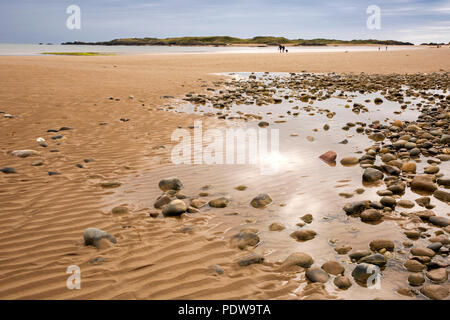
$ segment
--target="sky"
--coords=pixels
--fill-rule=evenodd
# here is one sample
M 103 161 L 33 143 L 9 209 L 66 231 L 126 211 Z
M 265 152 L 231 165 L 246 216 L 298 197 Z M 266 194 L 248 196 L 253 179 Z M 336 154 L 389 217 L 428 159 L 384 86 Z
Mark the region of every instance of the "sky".
M 310 1 L 294 0 L 117 0 L 0 0 L 0 43 L 58 43 L 70 41 L 104 41 L 118 38 L 141 37 L 155 37 L 159 38 L 183 36 L 202 36 L 223 35 L 247 38 L 258 36 L 282 36 L 292 39 L 332 38 L 345 40 L 358 39 L 371 39 L 407 41 L 418 44 L 425 42 L 450 42 L 450 0 L 314 0 Z M 67 29 L 66 22 L 70 15 L 66 12 L 69 5 L 77 5 L 81 12 L 81 29 Z M 371 4 L 380 7 L 380 29 L 367 28 L 367 21 L 370 15 L 366 11 Z

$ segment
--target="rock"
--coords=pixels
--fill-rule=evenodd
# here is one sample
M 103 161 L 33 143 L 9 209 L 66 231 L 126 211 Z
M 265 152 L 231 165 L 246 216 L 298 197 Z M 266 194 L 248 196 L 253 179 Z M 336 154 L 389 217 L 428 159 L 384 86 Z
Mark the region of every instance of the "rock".
M 393 242 L 393 241 L 385 239 L 379 239 L 371 241 L 369 245 L 371 250 L 376 252 L 382 249 L 385 249 L 389 251 L 393 251 L 395 246 Z
M 408 281 L 411 286 L 421 286 L 425 281 L 425 279 L 422 273 L 411 273 L 408 277 Z
M 344 273 L 345 269 L 339 262 L 335 261 L 328 261 L 324 263 L 321 268 L 329 274 L 335 275 L 339 275 Z
M 378 142 L 384 141 L 385 140 L 385 136 L 381 132 L 377 132 L 375 133 L 374 133 L 368 136 L 371 140 Z
M 376 265 L 381 267 L 385 265 L 387 261 L 386 257 L 382 254 L 376 253 L 377 254 L 373 254 L 364 257 L 359 260 L 360 263 L 367 263 Z
M 445 202 L 450 202 L 450 192 L 449 192 L 442 190 L 436 190 L 433 194 L 434 197 L 439 200 Z
M 429 174 L 435 174 L 439 172 L 440 168 L 437 166 L 430 166 L 424 169 L 424 173 Z
M 209 201 L 209 206 L 216 208 L 224 208 L 228 206 L 230 202 L 229 198 L 221 197 Z
M 355 157 L 346 157 L 342 159 L 341 159 L 340 163 L 344 166 L 351 166 L 355 165 L 359 163 L 359 159 Z
M 400 169 L 394 166 L 386 165 L 382 165 L 381 167 L 388 175 L 392 175 L 396 176 L 400 175 L 401 171 Z
M 105 183 L 101 183 L 100 186 L 105 189 L 116 188 L 122 185 L 121 184 L 120 182 L 103 182 Z
M 307 279 L 312 282 L 316 282 L 325 283 L 329 280 L 329 276 L 328 273 L 323 270 L 319 268 L 310 268 L 306 270 L 305 274 Z
M 374 99 L 374 103 L 378 105 L 379 104 L 383 103 L 383 100 L 380 98 L 378 97 Z
M 443 134 L 440 140 L 441 143 L 444 144 L 450 144 L 450 134 Z
M 410 259 L 411 260 L 407 260 L 404 264 L 404 266 L 408 271 L 413 272 L 420 272 L 426 268 L 426 266 L 416 260 Z
M 426 275 L 430 280 L 436 283 L 442 283 L 448 280 L 448 274 L 446 269 L 444 268 L 436 268 L 438 269 L 433 269 L 427 272 Z
M 415 206 L 414 202 L 413 202 L 409 200 L 401 200 L 397 202 L 397 204 L 399 207 L 406 208 L 413 208 Z
M 430 204 L 431 199 L 428 197 L 419 197 L 421 198 L 417 198 L 415 201 L 418 205 L 424 207 L 428 207 Z
M 248 245 L 249 246 L 255 246 L 260 242 L 260 238 L 259 237 L 256 233 L 251 230 L 246 229 L 242 229 L 239 233 L 235 235 L 231 238 L 230 243 L 231 247 L 236 247 L 242 250 L 246 249 Z
M 160 180 L 158 187 L 163 191 L 175 190 L 176 191 L 183 189 L 183 185 L 181 181 L 177 178 L 173 177 L 169 178 L 168 178 Z
M 298 266 L 304 268 L 308 268 L 314 263 L 313 258 L 309 255 L 305 253 L 297 252 L 299 253 L 294 253 L 288 256 L 281 266 L 284 268 L 288 268 L 292 266 Z
M 386 207 L 395 208 L 395 207 L 397 203 L 395 199 L 395 198 L 389 196 L 385 196 L 380 199 L 381 204 Z
M 96 228 L 89 228 L 84 231 L 83 235 L 84 243 L 87 247 L 89 245 L 95 246 L 98 250 L 100 247 L 100 243 L 102 239 L 105 239 L 109 241 L 114 244 L 117 242 L 115 237 L 104 231 Z
M 330 127 L 328 124 L 325 124 L 323 127 L 324 130 L 327 131 L 331 128 Z
M 190 199 L 190 205 L 193 207 L 198 209 L 204 206 L 205 204 L 206 206 L 207 201 L 203 199 L 193 198 L 195 199 Z
M 263 263 L 264 259 L 264 257 L 258 254 L 254 253 L 251 254 L 243 257 L 238 260 L 238 265 L 242 267 L 251 265 L 252 264 L 258 264 Z
M 347 276 L 338 275 L 333 281 L 337 288 L 342 289 L 340 290 L 345 290 L 351 287 L 352 284 L 350 280 Z
M 243 185 L 240 185 L 234 188 L 239 191 L 243 191 L 247 189 L 247 186 Z
M 159 209 L 170 203 L 172 200 L 172 198 L 165 194 L 157 198 L 157 199 L 154 204 L 154 207 L 157 209 Z
M 371 222 L 380 220 L 383 216 L 383 215 L 379 210 L 373 209 L 368 209 L 364 211 L 363 211 L 360 216 L 361 220 L 365 222 Z
M 398 120 L 396 120 L 391 124 L 394 126 L 401 128 L 403 125 L 402 121 Z
M 0 172 L 4 173 L 5 174 L 13 174 L 17 173 L 16 169 L 12 167 L 5 167 L 1 169 L 0 168 Z
M 271 198 L 268 194 L 264 193 L 260 194 L 252 199 L 250 204 L 255 208 L 263 208 L 272 203 L 272 199 Z
M 37 161 L 33 161 L 31 165 L 34 166 L 41 166 L 45 163 L 41 160 L 35 160 Z
M 433 257 L 435 254 L 436 253 L 432 250 L 427 248 L 421 247 L 416 247 L 411 249 L 411 254 L 413 254 L 415 256 L 422 256 Z
M 305 221 L 304 222 L 308 224 L 312 223 L 313 219 L 313 216 L 310 214 L 305 214 L 305 215 L 301 217 L 301 220 Z
M 387 163 L 389 162 L 397 159 L 396 156 L 390 153 L 383 154 L 381 158 L 382 162 Z
M 414 297 L 416 294 L 411 289 L 407 288 L 398 288 L 396 292 L 401 295 L 409 297 Z
M 169 204 L 165 206 L 162 212 L 163 216 L 179 216 L 187 211 L 187 206 L 184 201 L 177 199 L 173 200 L 169 203 Z
M 382 177 L 384 176 L 382 172 L 376 169 L 372 168 L 366 168 L 363 174 L 363 181 L 371 183 L 375 182 L 384 178 Z
M 361 213 L 368 207 L 366 202 L 360 201 L 356 201 L 358 202 L 355 202 L 345 205 L 343 209 L 349 215 L 356 215 Z
M 34 150 L 16 150 L 11 152 L 11 155 L 22 158 L 24 158 L 35 155 L 39 154 L 40 153 Z
M 290 236 L 300 241 L 305 241 L 313 239 L 317 233 L 314 231 L 312 230 L 302 229 L 300 230 L 294 231 Z
M 285 226 L 283 224 L 276 222 L 273 223 L 269 226 L 269 230 L 272 231 L 280 231 L 285 229 Z
M 216 264 L 213 264 L 208 267 L 208 269 L 209 271 L 214 274 L 221 275 L 225 272 L 224 271 L 220 266 Z
M 330 151 L 327 152 L 321 155 L 319 158 L 328 164 L 334 164 L 337 156 L 336 152 L 330 150 Z
M 372 253 L 370 251 L 366 250 L 357 250 L 349 255 L 349 258 L 352 260 L 358 261 L 364 257 L 368 256 Z
M 431 216 L 428 221 L 435 225 L 441 227 L 446 227 L 450 225 L 450 219 L 445 217 L 437 216 Z
M 433 182 L 431 177 L 427 175 L 416 175 L 413 179 L 410 186 L 412 190 L 420 191 L 424 191 L 433 193 L 437 188 L 437 187 Z
M 60 175 L 61 175 L 61 173 L 56 171 L 49 171 L 48 174 L 49 176 Z
M 437 179 L 437 184 L 447 187 L 450 187 L 450 178 L 441 178 Z
M 423 287 L 420 290 L 422 294 L 431 299 L 438 300 L 442 300 L 446 298 L 449 294 L 449 290 L 446 288 L 440 285 L 427 285 Z
M 127 207 L 123 206 L 117 206 L 119 207 L 114 207 L 112 210 L 112 214 L 126 214 L 130 211 L 129 210 Z
M 334 248 L 334 249 L 337 253 L 341 255 L 346 254 L 352 249 L 352 247 L 348 245 L 340 245 Z
M 408 231 L 405 231 L 404 234 L 410 239 L 418 239 L 420 236 L 420 232 L 412 230 Z
M 441 250 L 442 244 L 443 243 L 437 242 L 433 243 L 431 243 L 431 244 L 427 246 L 427 248 L 432 250 L 436 252 L 439 252 L 440 248 Z
M 416 164 L 417 163 L 409 161 L 411 162 L 408 162 L 404 164 L 403 165 L 401 170 L 404 172 L 413 173 L 417 172 L 416 171 Z
M 261 127 L 265 127 L 269 126 L 269 123 L 264 121 L 262 121 L 258 123 L 258 126 Z
M 365 263 L 360 263 L 359 262 L 352 272 L 352 276 L 355 280 L 356 281 L 363 284 L 366 284 L 368 279 L 376 272 L 377 268 L 373 265 Z

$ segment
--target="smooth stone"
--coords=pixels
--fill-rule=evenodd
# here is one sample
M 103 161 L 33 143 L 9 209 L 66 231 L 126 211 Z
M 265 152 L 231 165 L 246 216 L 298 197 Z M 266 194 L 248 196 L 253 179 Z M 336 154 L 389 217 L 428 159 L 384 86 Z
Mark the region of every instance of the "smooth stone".
M 334 164 L 337 156 L 336 152 L 330 150 L 318 157 L 322 160 L 328 164 Z
M 450 225 L 450 219 L 445 217 L 439 216 L 433 216 L 429 218 L 429 221 L 434 225 L 441 227 L 446 227 Z
M 449 294 L 449 290 L 446 288 L 440 285 L 427 285 L 423 287 L 420 290 L 422 294 L 431 299 L 438 300 L 442 300 L 446 298 Z
M 450 178 L 441 178 L 437 179 L 437 184 L 448 187 L 450 187 Z
M 328 273 L 323 270 L 319 268 L 315 267 L 316 268 L 308 268 L 305 273 L 307 279 L 312 282 L 316 282 L 325 283 L 329 280 L 329 276 Z
M 349 257 L 351 260 L 355 260 L 357 261 L 364 257 L 369 256 L 371 253 L 371 251 L 365 250 L 358 250 L 354 252 L 353 251 L 350 255 L 349 253 Z
M 415 206 L 414 202 L 413 202 L 409 200 L 401 200 L 397 202 L 397 204 L 399 207 L 406 208 L 413 208 Z
M 416 247 L 411 249 L 411 254 L 413 254 L 415 256 L 422 256 L 433 257 L 435 254 L 436 253 L 432 250 L 427 248 L 421 247 Z
M 359 163 L 359 159 L 355 157 L 346 157 L 342 159 L 341 159 L 340 163 L 344 166 L 350 166 L 355 165 Z
M 181 181 L 177 178 L 173 177 L 169 177 L 171 178 L 161 179 L 158 185 L 159 187 L 162 191 L 176 190 L 177 191 L 183 189 L 183 185 Z
M 105 183 L 101 183 L 100 186 L 105 189 L 116 188 L 121 186 L 121 183 L 117 182 L 103 182 Z
M 114 244 L 117 242 L 116 238 L 110 234 L 102 230 L 95 228 L 89 228 L 84 231 L 83 235 L 84 243 L 86 246 L 91 245 L 100 248 L 100 243 L 102 239 L 105 239 L 109 241 Z
M 419 191 L 434 192 L 437 188 L 437 187 L 433 182 L 431 176 L 425 175 L 416 175 L 413 179 L 411 183 L 411 189 Z
M 165 194 L 157 198 L 157 199 L 154 204 L 154 208 L 159 209 L 170 203 L 172 200 L 172 198 Z
M 305 215 L 301 217 L 301 220 L 305 221 L 304 222 L 308 224 L 312 223 L 313 219 L 313 216 L 310 214 L 305 214 Z
M 271 198 L 268 194 L 264 193 L 261 193 L 254 198 L 252 199 L 250 204 L 255 208 L 263 208 L 272 203 L 272 199 Z
M 195 208 L 198 209 L 206 205 L 207 203 L 207 201 L 203 199 L 193 198 L 195 199 L 190 199 L 190 205 Z
M 410 239 L 418 239 L 420 236 L 420 232 L 413 230 L 409 230 L 411 231 L 405 231 L 404 234 Z
M 229 198 L 221 197 L 219 198 L 218 198 L 211 200 L 208 202 L 209 206 L 216 208 L 224 208 L 228 206 L 230 202 Z
M 299 253 L 293 253 L 287 257 L 285 261 L 283 262 L 282 266 L 286 268 L 286 267 L 297 266 L 304 268 L 309 268 L 314 262 L 313 258 L 309 255 L 305 253 L 297 252 Z
M 334 249 L 339 255 L 343 255 L 348 253 L 351 249 L 352 251 L 352 247 L 348 245 L 339 245 L 339 246 L 334 248 Z
M 440 168 L 437 166 L 430 166 L 424 169 L 424 173 L 429 174 L 435 174 L 439 172 Z
M 410 259 L 411 260 L 407 260 L 404 264 L 404 266 L 408 271 L 413 272 L 419 272 L 423 271 L 426 267 L 425 265 L 416 260 Z
M 16 150 L 11 152 L 11 155 L 22 158 L 26 158 L 27 157 L 39 154 L 37 151 L 33 150 Z
M 162 212 L 164 216 L 179 216 L 187 211 L 187 206 L 184 201 L 177 199 L 173 200 L 169 203 L 169 204 L 165 206 Z
M 123 206 L 117 206 L 119 207 L 114 207 L 112 210 L 112 214 L 126 214 L 130 211 L 129 210 L 127 207 Z
M 439 242 L 434 242 L 436 243 L 431 243 L 431 244 L 427 246 L 427 248 L 432 250 L 436 252 L 440 252 L 439 251 L 443 245 Z
M 422 207 L 426 207 L 430 205 L 430 201 L 431 201 L 430 197 L 419 197 L 421 198 L 417 198 L 415 201 L 418 205 Z
M 401 169 L 403 172 L 415 173 L 416 171 L 416 163 L 414 162 L 408 162 L 404 164 L 403 165 Z
M 415 286 L 421 286 L 425 281 L 425 279 L 422 273 L 411 273 L 408 277 L 408 281 L 410 285 Z
M 374 265 L 369 264 L 365 263 L 359 263 L 354 269 L 351 274 L 352 276 L 355 280 L 356 281 L 360 283 L 367 283 L 368 278 L 373 275 L 376 269 L 375 269 Z
M 254 253 L 251 254 L 243 257 L 238 260 L 238 265 L 244 267 L 244 266 L 248 266 L 252 264 L 259 264 L 263 263 L 264 259 L 265 258 L 261 255 Z
M 344 273 L 345 269 L 339 262 L 335 261 L 328 261 L 324 263 L 321 268 L 329 274 L 335 275 L 339 275 Z
M 448 273 L 446 269 L 444 268 L 436 268 L 438 269 L 433 269 L 427 272 L 426 275 L 430 280 L 436 283 L 442 283 L 448 280 Z
M 389 251 L 393 251 L 395 246 L 393 241 L 386 239 L 379 239 L 371 241 L 369 245 L 371 250 L 376 252 L 382 249 L 385 249 Z
M 352 285 L 351 280 L 346 276 L 339 275 L 333 281 L 337 288 L 342 289 L 340 290 L 345 290 L 351 287 Z
M 4 173 L 5 174 L 13 174 L 17 173 L 16 169 L 12 167 L 5 167 L 1 169 L 0 168 L 0 172 Z
M 359 260 L 359 263 L 366 263 L 373 264 L 379 266 L 383 266 L 385 265 L 387 261 L 386 257 L 382 254 L 376 253 L 377 254 L 372 254 L 363 258 Z
M 385 196 L 380 199 L 381 204 L 386 207 L 394 208 L 395 207 L 397 203 L 395 199 L 395 198 L 389 196 Z
M 221 275 L 225 272 L 224 271 L 219 265 L 215 264 L 211 265 L 208 268 L 209 271 L 214 274 Z
M 311 230 L 301 229 L 302 230 L 297 230 L 292 233 L 291 234 L 290 236 L 300 241 L 305 241 L 313 239 L 316 235 L 317 234 L 315 231 Z
M 349 215 L 353 215 L 362 213 L 367 207 L 367 206 L 366 202 L 361 201 L 357 201 L 357 202 L 350 203 L 345 205 L 343 209 Z
M 283 224 L 276 222 L 273 223 L 269 226 L 269 230 L 272 231 L 280 231 L 285 229 L 285 226 Z
M 382 179 L 383 179 L 384 174 L 380 171 L 376 169 L 372 168 L 366 168 L 363 174 L 363 181 L 371 183 L 378 181 Z
M 379 210 L 373 209 L 368 209 L 364 211 L 363 211 L 360 216 L 361 220 L 365 222 L 371 222 L 380 220 L 383 216 L 383 215 Z
M 445 202 L 450 202 L 450 192 L 449 192 L 442 190 L 436 190 L 433 194 L 434 197 L 439 200 Z

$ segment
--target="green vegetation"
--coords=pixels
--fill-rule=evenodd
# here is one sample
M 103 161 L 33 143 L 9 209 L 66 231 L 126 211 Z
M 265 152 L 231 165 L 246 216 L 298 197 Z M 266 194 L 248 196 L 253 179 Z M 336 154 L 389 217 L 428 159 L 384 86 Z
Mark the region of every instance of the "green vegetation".
M 95 52 L 45 52 L 41 54 L 52 55 L 59 55 L 78 56 L 101 56 L 110 55 L 114 55 L 114 54 Z
M 321 46 L 326 45 L 365 45 L 369 44 L 382 45 L 414 45 L 411 43 L 392 40 L 375 40 L 371 39 L 365 40 L 352 40 L 320 39 L 322 38 L 308 40 L 304 39 L 295 39 L 293 40 L 282 37 L 263 36 L 259 36 L 247 39 L 238 38 L 226 36 L 213 36 L 209 37 L 185 37 L 158 39 L 159 38 L 125 38 L 102 42 L 96 42 L 92 43 L 86 42 L 67 42 L 62 44 L 65 45 L 145 45 L 165 45 L 188 46 L 200 46 L 205 45 L 216 46 L 239 45 L 277 45 L 281 44 L 288 45 L 306 46 L 317 45 Z

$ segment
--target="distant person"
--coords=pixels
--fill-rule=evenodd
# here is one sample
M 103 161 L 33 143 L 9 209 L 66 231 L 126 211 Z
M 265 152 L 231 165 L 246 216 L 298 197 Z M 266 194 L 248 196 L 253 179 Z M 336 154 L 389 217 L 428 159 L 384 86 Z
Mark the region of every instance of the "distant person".
M 380 51 L 381 47 L 380 49 L 380 45 L 378 48 L 378 51 Z
M 285 53 L 288 53 L 288 49 L 284 50 L 287 52 Z
M 388 48 L 386 45 L 386 50 L 387 52 Z
M 280 54 L 282 52 L 283 46 L 281 45 L 279 45 L 279 49 L 278 47 Z

